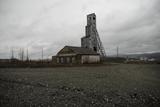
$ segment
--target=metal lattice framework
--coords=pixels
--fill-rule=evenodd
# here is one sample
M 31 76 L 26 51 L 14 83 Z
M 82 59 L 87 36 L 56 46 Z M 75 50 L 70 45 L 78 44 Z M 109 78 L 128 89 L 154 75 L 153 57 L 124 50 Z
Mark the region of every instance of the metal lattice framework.
M 101 41 L 98 33 L 96 29 L 93 29 L 96 34 L 96 36 L 95 37 L 98 43 L 98 47 L 99 53 L 102 57 L 106 57 L 106 55 L 105 50 Z

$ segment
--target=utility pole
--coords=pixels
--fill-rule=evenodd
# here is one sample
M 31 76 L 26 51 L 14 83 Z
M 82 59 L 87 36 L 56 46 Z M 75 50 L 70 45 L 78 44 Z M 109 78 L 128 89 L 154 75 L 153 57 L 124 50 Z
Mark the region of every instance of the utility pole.
M 43 60 L 43 47 L 42 49 L 42 62 Z
M 117 57 L 119 57 L 119 47 L 117 47 Z
M 22 62 L 24 59 L 24 49 L 22 49 L 22 55 L 21 53 L 22 57 Z
M 20 47 L 19 54 L 19 59 L 22 60 L 22 49 Z
M 14 59 L 14 52 L 13 47 L 11 51 L 12 54 L 11 59 Z
M 21 49 L 20 47 L 18 54 L 19 60 L 21 60 Z
M 26 52 L 27 56 L 26 60 L 29 61 L 28 49 L 27 47 L 27 54 Z

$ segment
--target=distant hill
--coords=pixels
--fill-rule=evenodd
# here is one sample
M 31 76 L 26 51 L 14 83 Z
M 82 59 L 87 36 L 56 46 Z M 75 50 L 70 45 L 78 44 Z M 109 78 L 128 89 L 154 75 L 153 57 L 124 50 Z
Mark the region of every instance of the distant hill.
M 121 57 L 128 58 L 126 57 L 131 58 L 135 58 L 139 59 L 141 57 L 145 57 L 149 59 L 154 58 L 156 60 L 160 61 L 160 52 L 156 52 L 152 53 L 148 53 L 134 54 L 120 54 L 119 57 Z M 111 57 L 116 57 L 116 55 L 112 55 L 114 56 L 108 56 Z
M 138 58 L 139 59 L 141 57 L 145 57 L 149 59 L 153 58 L 158 61 L 160 61 L 160 52 L 156 52 L 154 53 L 149 53 L 135 54 L 128 54 L 120 55 L 120 57 L 125 57 L 134 58 Z

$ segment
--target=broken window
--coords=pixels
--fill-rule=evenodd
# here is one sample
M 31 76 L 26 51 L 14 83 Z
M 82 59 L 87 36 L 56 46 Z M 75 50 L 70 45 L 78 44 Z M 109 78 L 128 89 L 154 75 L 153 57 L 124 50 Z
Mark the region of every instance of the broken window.
M 72 63 L 76 62 L 75 61 L 75 57 L 72 57 Z
M 64 61 L 62 57 L 61 58 L 61 63 L 65 62 Z
M 95 47 L 93 47 L 94 51 L 97 52 L 97 48 Z
M 59 58 L 57 58 L 57 63 L 59 63 Z
M 70 57 L 67 57 L 67 63 L 70 63 Z

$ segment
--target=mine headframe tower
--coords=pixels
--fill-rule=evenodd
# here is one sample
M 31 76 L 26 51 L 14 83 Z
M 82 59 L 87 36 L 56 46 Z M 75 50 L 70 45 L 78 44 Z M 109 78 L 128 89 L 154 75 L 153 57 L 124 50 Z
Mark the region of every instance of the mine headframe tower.
M 106 57 L 106 54 L 103 46 L 98 33 L 96 26 L 96 17 L 95 13 L 94 13 L 87 15 L 87 24 L 85 28 L 85 36 L 81 38 L 81 46 L 85 48 L 89 48 L 100 54 L 101 57 Z

